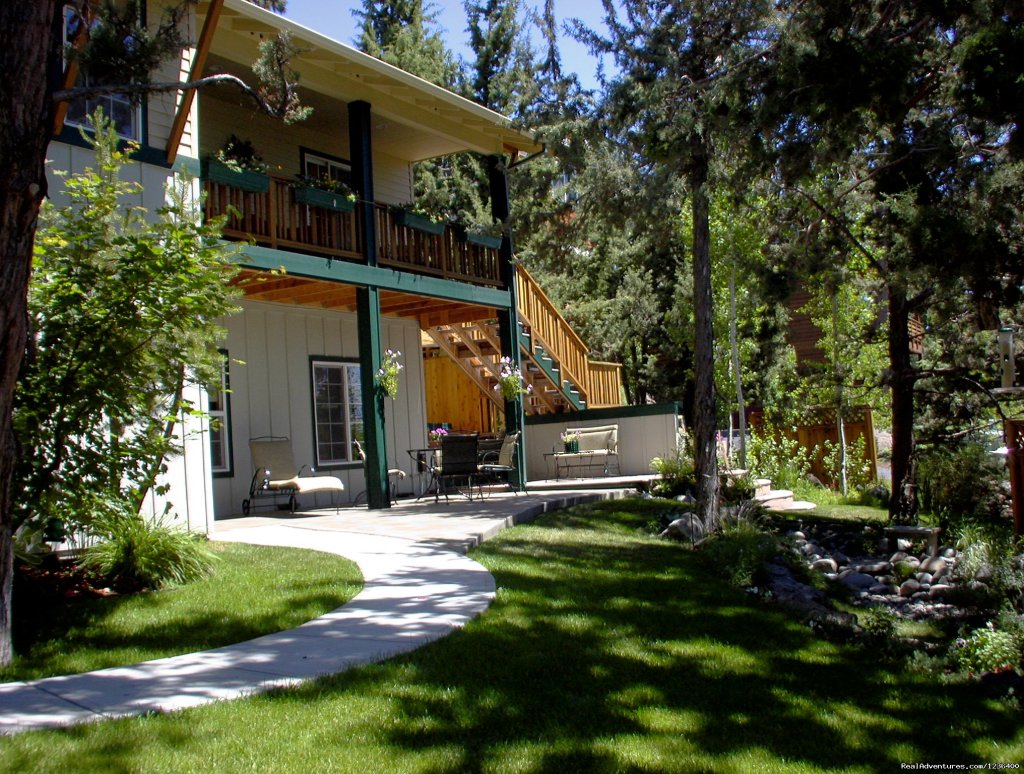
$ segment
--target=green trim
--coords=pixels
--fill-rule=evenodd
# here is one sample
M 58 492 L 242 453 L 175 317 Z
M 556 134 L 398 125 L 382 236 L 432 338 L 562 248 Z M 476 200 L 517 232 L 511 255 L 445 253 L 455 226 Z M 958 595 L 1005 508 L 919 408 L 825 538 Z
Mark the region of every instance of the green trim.
M 500 249 L 502 241 L 502 236 L 494 236 L 478 232 L 466 231 L 464 240 L 468 243 L 492 249 Z
M 199 159 L 186 156 L 178 156 L 172 167 L 173 172 L 180 174 L 188 174 L 190 177 L 198 179 L 201 177 L 201 164 Z
M 141 145 L 131 156 L 131 160 L 156 166 L 171 170 L 172 165 L 168 164 L 166 150 L 146 145 Z M 78 125 L 65 125 L 59 134 L 55 135 L 51 140 L 68 145 L 92 150 L 92 144 L 80 135 Z M 128 141 L 121 139 L 118 144 L 119 150 L 124 150 Z
M 526 418 L 526 425 L 563 424 L 591 420 L 607 420 L 619 418 L 623 419 L 650 416 L 667 415 L 671 414 L 678 416 L 682 413 L 681 402 L 670 402 L 669 403 L 651 404 L 636 406 L 605 407 L 557 414 L 535 415 Z
M 305 255 L 254 245 L 244 245 L 234 260 L 247 268 L 271 270 L 283 269 L 289 274 L 350 284 L 481 305 L 501 309 L 512 308 L 510 291 L 472 285 L 457 281 L 418 275 L 383 267 L 372 267 L 364 264 Z

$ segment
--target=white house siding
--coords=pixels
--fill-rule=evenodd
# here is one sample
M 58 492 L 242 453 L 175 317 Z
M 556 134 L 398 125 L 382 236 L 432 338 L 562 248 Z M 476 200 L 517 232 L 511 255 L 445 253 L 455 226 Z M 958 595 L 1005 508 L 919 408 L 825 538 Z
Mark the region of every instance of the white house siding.
M 357 319 L 356 314 L 292 306 L 244 301 L 242 313 L 226 320 L 227 338 L 225 345 L 230 357 L 230 421 L 233 475 L 213 478 L 215 514 L 220 518 L 240 513 L 242 500 L 247 498 L 253 470 L 248 444 L 250 438 L 272 435 L 290 437 L 296 465 L 314 464 L 315 456 L 313 430 L 310 357 L 359 358 Z M 405 450 L 425 446 L 426 418 L 419 324 L 395 318 L 383 319 L 383 347 L 401 350 L 405 369 L 401 372 L 399 394 L 395 400 L 385 400 L 385 425 L 389 467 L 400 467 L 410 473 L 413 465 Z M 363 467 L 356 465 L 329 470 L 343 481 L 347 492 L 335 502 L 348 502 L 365 489 Z M 302 507 L 325 507 L 333 502 L 330 494 L 305 495 L 301 500 Z M 406 478 L 402 491 L 410 491 L 414 478 Z
M 200 25 L 197 21 L 194 7 L 189 6 L 180 25 L 182 38 L 190 44 L 182 50 L 181 55 L 167 59 L 154 71 L 152 78 L 155 83 L 187 82 L 195 52 L 194 44 L 198 39 Z M 148 144 L 155 148 L 166 149 L 181 93 L 176 91 L 150 94 L 147 99 L 148 119 Z M 193 100 L 192 112 L 178 147 L 178 155 L 194 158 L 198 156 L 198 149 L 194 147 L 195 105 Z M 152 2 L 148 12 L 148 19 L 151 26 L 158 24 L 160 20 L 162 3 Z
M 554 478 L 555 472 L 552 459 L 545 459 L 544 455 L 563 448 L 559 434 L 568 427 L 593 427 L 618 424 L 618 461 L 622 475 L 641 475 L 651 473 L 650 462 L 655 456 L 663 458 L 672 454 L 676 448 L 679 431 L 677 413 L 666 409 L 666 413 L 638 416 L 626 406 L 621 417 L 613 417 L 607 410 L 601 409 L 601 418 L 577 421 L 528 423 L 525 431 L 526 445 L 527 470 L 529 479 L 541 479 Z

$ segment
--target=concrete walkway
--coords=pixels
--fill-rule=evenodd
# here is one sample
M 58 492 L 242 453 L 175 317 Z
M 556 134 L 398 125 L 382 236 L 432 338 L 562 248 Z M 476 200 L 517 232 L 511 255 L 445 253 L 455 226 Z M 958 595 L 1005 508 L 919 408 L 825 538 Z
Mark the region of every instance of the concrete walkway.
M 364 590 L 346 605 L 296 628 L 225 647 L 94 672 L 0 685 L 0 734 L 155 712 L 172 711 L 225 699 L 233 699 L 327 675 L 410 651 L 445 635 L 486 610 L 495 595 L 494 579 L 484 568 L 464 555 L 467 550 L 510 526 L 532 520 L 542 513 L 586 501 L 623 496 L 622 490 L 598 492 L 552 492 L 522 496 L 500 495 L 481 502 L 402 503 L 384 512 L 361 508 L 300 513 L 290 517 L 258 516 L 218 521 L 213 539 L 257 544 L 305 548 L 338 554 L 356 562 L 364 577 Z

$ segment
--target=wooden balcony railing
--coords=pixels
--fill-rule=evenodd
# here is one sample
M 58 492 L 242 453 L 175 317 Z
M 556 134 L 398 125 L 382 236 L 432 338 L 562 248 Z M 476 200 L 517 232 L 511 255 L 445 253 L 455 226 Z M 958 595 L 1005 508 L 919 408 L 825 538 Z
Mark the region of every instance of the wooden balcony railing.
M 622 405 L 621 366 L 617 364 L 589 360 L 587 347 L 533 278 L 519 265 L 516 269 L 519 316 L 529 328 L 535 343 L 539 343 L 558 366 L 563 379 L 567 379 L 575 385 L 588 408 Z
M 356 212 L 338 212 L 325 208 L 296 202 L 294 188 L 290 180 L 271 176 L 268 191 L 251 192 L 227 183 L 209 179 L 203 181 L 206 194 L 205 213 L 207 217 L 226 215 L 228 219 L 223 234 L 228 239 L 253 240 L 260 245 L 310 254 L 362 261 L 364 241 L 359 219 Z M 461 240 L 453 228 L 445 228 L 441 234 L 429 234 L 400 224 L 386 205 L 376 204 L 375 209 L 378 262 L 396 269 L 488 286 L 501 286 L 499 250 Z

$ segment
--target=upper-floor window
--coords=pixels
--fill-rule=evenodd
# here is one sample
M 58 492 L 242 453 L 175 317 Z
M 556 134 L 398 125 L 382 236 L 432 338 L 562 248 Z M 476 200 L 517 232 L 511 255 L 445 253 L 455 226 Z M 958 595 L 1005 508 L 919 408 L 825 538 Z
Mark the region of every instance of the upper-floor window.
M 140 106 L 133 103 L 126 94 L 111 94 L 72 101 L 68 105 L 64 124 L 89 128 L 89 119 L 97 108 L 101 108 L 106 116 L 112 121 L 115 129 L 122 138 L 133 140 L 141 140 L 141 113 Z M 73 44 L 84 22 L 73 5 L 64 5 L 64 18 L 63 41 L 65 49 Z M 76 84 L 80 86 L 95 85 L 86 75 L 80 74 Z M 94 20 L 93 24 L 102 23 Z
M 352 178 L 351 167 L 350 163 L 342 159 L 308 150 L 301 149 L 301 164 L 304 175 L 311 178 L 337 180 L 351 186 Z

